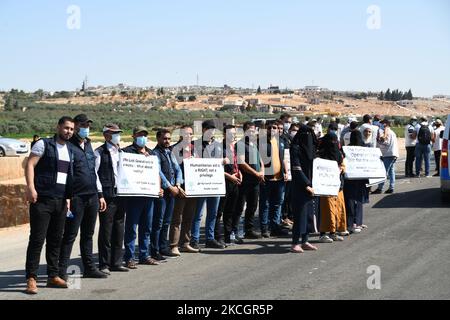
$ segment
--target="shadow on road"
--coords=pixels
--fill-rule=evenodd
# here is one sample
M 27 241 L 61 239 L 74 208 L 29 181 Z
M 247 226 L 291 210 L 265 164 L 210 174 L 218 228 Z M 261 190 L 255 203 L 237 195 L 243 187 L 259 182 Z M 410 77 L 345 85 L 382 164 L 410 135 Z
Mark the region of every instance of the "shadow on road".
M 427 209 L 434 208 L 449 208 L 450 204 L 442 201 L 441 196 L 441 192 L 439 188 L 431 188 L 429 189 L 425 189 L 417 190 L 406 192 L 401 192 L 386 196 L 376 203 L 372 208 L 413 208 L 418 209 L 423 208 Z
M 278 254 L 284 254 L 289 253 L 289 250 L 291 242 L 290 238 L 283 238 L 282 237 L 283 241 L 273 241 L 269 240 L 259 241 L 248 241 L 241 245 L 237 245 L 229 246 L 226 250 L 202 249 L 201 253 L 205 254 L 218 255 L 255 255 Z M 256 248 L 246 248 L 247 245 L 256 246 Z
M 0 292 L 24 292 L 26 285 L 25 272 L 25 268 L 22 269 L 3 272 L 4 271 L 0 272 Z M 46 287 L 47 275 L 47 264 L 40 264 L 38 272 L 38 277 L 37 282 L 38 288 Z M 83 271 L 81 258 L 70 259 L 69 267 L 73 269 L 79 270 L 81 272 Z M 70 270 L 69 268 L 69 274 Z

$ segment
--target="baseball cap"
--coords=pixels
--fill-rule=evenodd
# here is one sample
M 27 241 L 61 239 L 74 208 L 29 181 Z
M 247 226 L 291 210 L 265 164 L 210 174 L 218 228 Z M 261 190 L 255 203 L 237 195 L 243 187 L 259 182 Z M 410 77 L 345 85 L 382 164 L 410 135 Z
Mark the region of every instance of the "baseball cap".
M 104 134 L 106 132 L 119 133 L 123 132 L 119 127 L 119 126 L 115 124 L 109 123 L 104 126 L 103 130 Z
M 84 123 L 88 122 L 92 123 L 93 122 L 92 120 L 88 118 L 86 114 L 80 114 L 74 117 L 74 122 L 77 123 Z
M 135 135 L 139 133 L 146 133 L 144 134 L 148 135 L 148 131 L 146 127 L 142 126 L 138 126 L 133 129 L 133 135 Z

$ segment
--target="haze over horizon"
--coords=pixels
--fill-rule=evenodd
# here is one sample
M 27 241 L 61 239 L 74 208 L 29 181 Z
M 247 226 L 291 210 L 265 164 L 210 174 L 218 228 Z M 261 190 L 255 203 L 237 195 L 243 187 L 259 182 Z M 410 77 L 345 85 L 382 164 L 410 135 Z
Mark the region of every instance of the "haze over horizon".
M 329 0 L 313 1 L 297 1 L 249 0 L 244 2 L 235 0 L 225 2 L 200 0 L 190 1 L 130 1 L 111 4 L 104 0 L 93 3 L 86 0 L 58 1 L 45 0 L 38 3 L 21 3 L 10 0 L 0 2 L 0 62 L 0 91 L 15 88 L 30 91 L 41 89 L 49 91 L 72 90 L 80 87 L 86 74 L 89 78 L 89 85 L 113 85 L 121 83 L 139 87 L 194 85 L 198 73 L 200 85 L 221 87 L 225 84 L 235 87 L 254 88 L 273 85 L 295 89 L 314 84 L 334 90 L 377 91 L 389 89 L 412 90 L 415 96 L 429 97 L 436 94 L 450 94 L 450 2 L 444 0 L 424 1 L 420 0 L 406 1 L 348 1 L 341 3 Z M 79 28 L 68 28 L 68 21 L 77 17 L 70 5 L 79 7 Z M 373 4 L 379 9 L 379 15 L 370 9 Z M 375 18 L 375 27 L 369 27 Z

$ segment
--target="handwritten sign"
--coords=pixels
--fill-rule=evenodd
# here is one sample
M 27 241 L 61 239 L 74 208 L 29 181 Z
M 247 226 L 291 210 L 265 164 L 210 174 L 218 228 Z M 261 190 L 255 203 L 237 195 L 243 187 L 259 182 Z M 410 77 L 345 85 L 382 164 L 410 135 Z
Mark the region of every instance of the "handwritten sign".
M 191 198 L 198 197 L 214 197 L 225 196 L 226 191 L 225 182 L 223 159 L 195 158 L 188 159 L 184 159 L 184 166 L 186 195 Z
M 117 189 L 119 196 L 144 197 L 152 197 L 159 198 L 160 185 L 159 165 L 157 156 L 146 156 L 144 155 L 121 152 L 119 158 Z
M 347 179 L 351 180 L 370 179 L 386 179 L 386 171 L 383 163 L 381 159 L 381 150 L 378 148 L 371 148 L 351 146 L 344 146 L 343 149 L 345 156 L 345 160 L 346 170 L 345 174 Z
M 336 196 L 338 195 L 341 183 L 340 176 L 340 170 L 336 161 L 327 160 L 319 158 L 316 158 L 313 163 L 313 180 L 312 182 L 315 195 L 326 196 Z
M 292 181 L 291 163 L 290 158 L 290 151 L 289 149 L 285 149 L 284 152 L 284 158 L 286 165 L 286 169 L 288 176 L 288 181 Z

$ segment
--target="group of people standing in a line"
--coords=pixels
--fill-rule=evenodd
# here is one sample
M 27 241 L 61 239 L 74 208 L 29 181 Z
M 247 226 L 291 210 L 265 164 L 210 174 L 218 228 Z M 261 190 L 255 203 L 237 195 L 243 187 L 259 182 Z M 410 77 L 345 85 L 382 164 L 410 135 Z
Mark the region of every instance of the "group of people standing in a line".
M 351 121 L 344 127 L 337 118 L 329 124 L 327 134 L 323 135 L 319 121 L 309 119 L 308 123 L 293 123 L 290 114 L 283 114 L 279 120 L 268 122 L 262 131 L 252 122 L 243 123 L 244 138 L 237 140 L 238 128 L 232 124 L 223 127 L 223 141 L 216 140 L 216 127 L 213 120 L 202 122 L 202 137 L 195 140 L 192 126 L 181 126 L 179 141 L 172 145 L 171 131 L 161 128 L 156 134 L 157 146 L 152 150 L 147 147 L 149 131 L 144 127 L 136 127 L 133 131 L 133 144 L 121 148 L 121 128 L 115 124 L 106 124 L 102 130 L 105 142 L 94 151 L 89 136 L 92 122 L 84 113 L 73 118 L 63 117 L 59 120 L 55 137 L 37 140 L 34 144 L 26 167 L 27 197 L 30 203 L 30 233 L 26 262 L 27 293 L 34 294 L 38 291 L 36 282 L 42 246 L 46 241 L 47 287 L 67 288 L 68 268 L 73 245 L 79 232 L 84 278 L 106 278 L 113 272 L 127 272 L 141 265 L 158 265 L 183 253 L 200 253 L 200 230 L 203 214 L 206 210 L 205 229 L 205 248 L 223 249 L 232 244 L 244 244 L 240 231 L 240 218 L 244 211 L 244 239 L 254 239 L 285 236 L 292 230 L 292 253 L 318 249 L 307 240 L 311 233 L 318 233 L 321 244 L 341 241 L 351 233 L 358 233 L 366 227 L 363 223 L 363 206 L 370 199 L 366 180 L 346 180 L 343 145 L 380 148 L 390 181 L 389 193 L 394 191 L 395 176 L 394 165 L 398 155 L 397 139 L 389 120 L 372 122 L 372 116 L 366 115 L 361 126 Z M 157 157 L 159 165 L 160 192 L 159 198 L 118 196 L 117 190 L 119 157 L 121 152 Z M 199 198 L 186 197 L 183 160 L 192 157 L 223 158 L 226 192 L 224 197 L 215 196 Z M 312 188 L 313 161 L 316 157 L 336 161 L 341 169 L 341 189 L 337 197 L 316 197 Z M 95 263 L 93 255 L 93 240 L 97 217 L 100 223 L 98 239 L 99 265 Z M 286 154 L 290 154 L 291 180 L 289 175 Z M 416 131 L 418 142 L 423 134 L 421 125 Z M 254 220 L 258 209 L 259 224 Z M 136 239 L 138 243 L 137 258 L 135 252 Z

